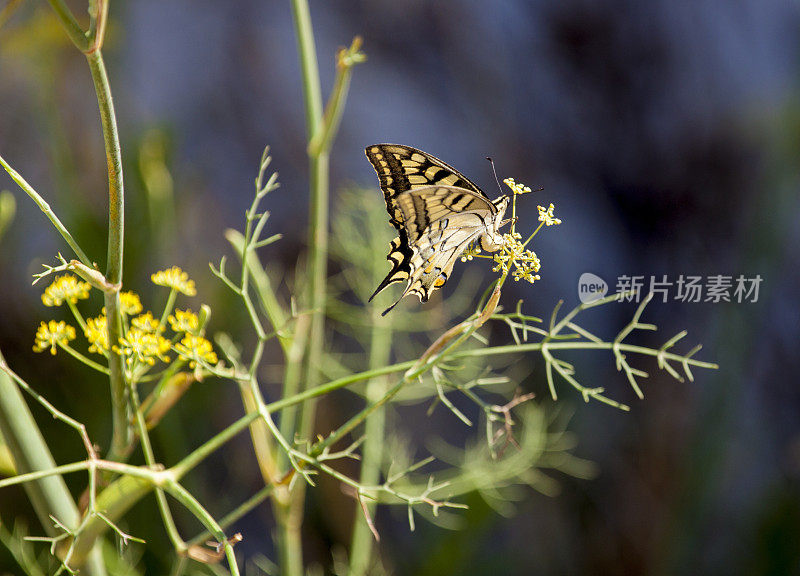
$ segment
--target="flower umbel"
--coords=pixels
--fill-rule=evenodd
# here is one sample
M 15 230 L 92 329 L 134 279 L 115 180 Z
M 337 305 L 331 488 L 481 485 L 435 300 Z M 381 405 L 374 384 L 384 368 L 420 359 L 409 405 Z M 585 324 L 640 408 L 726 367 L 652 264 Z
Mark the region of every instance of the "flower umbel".
M 172 268 L 154 273 L 151 278 L 154 284 L 171 288 L 184 294 L 190 296 L 196 296 L 196 290 L 194 281 L 189 279 L 188 274 L 178 267 L 174 266 Z
M 195 313 L 188 309 L 186 310 L 176 310 L 174 315 L 170 315 L 168 319 L 173 331 L 176 332 L 196 333 L 199 327 L 199 318 Z
M 200 362 L 212 365 L 218 363 L 218 358 L 212 347 L 211 343 L 203 337 L 190 334 L 186 334 L 179 344 L 175 346 L 176 352 L 182 357 L 190 360 L 190 367 L 193 368 Z
M 143 308 L 139 297 L 134 291 L 120 292 L 120 302 L 123 313 L 129 316 L 139 314 Z
M 88 282 L 79 281 L 74 275 L 64 275 L 56 278 L 46 289 L 42 296 L 42 300 L 45 306 L 59 306 L 66 301 L 75 305 L 79 299 L 88 299 L 91 286 Z
M 511 189 L 514 195 L 519 195 L 528 193 L 532 192 L 530 188 L 520 183 L 516 183 L 513 178 L 507 178 L 502 181 Z
M 33 348 L 34 352 L 43 352 L 49 348 L 52 355 L 56 355 L 57 346 L 67 346 L 70 341 L 76 338 L 76 333 L 75 328 L 63 321 L 58 322 L 51 320 L 47 323 L 41 322 L 40 326 L 37 331 Z
M 95 318 L 91 318 L 87 319 L 86 324 L 85 335 L 90 345 L 88 350 L 91 352 L 102 354 L 109 349 L 107 325 L 107 319 L 105 315 L 101 315 Z
M 128 331 L 124 337 L 120 337 L 119 341 L 120 345 L 114 347 L 114 350 L 126 358 L 126 363 L 130 369 L 136 362 L 153 366 L 156 359 L 166 362 L 170 360 L 165 354 L 170 348 L 170 342 L 161 336 L 134 328 Z
M 480 246 L 476 243 L 470 244 L 460 257 L 463 262 L 470 260 L 476 257 L 485 258 L 491 258 L 496 264 L 492 271 L 502 273 L 505 278 L 510 272 L 515 281 L 522 279 L 532 283 L 540 279 L 539 272 L 541 263 L 536 253 L 526 247 L 542 227 L 560 224 L 561 220 L 554 217 L 554 207 L 552 203 L 548 208 L 538 207 L 540 224 L 528 238 L 523 242 L 522 237 L 516 230 L 516 202 L 517 196 L 532 192 L 531 188 L 521 183 L 517 183 L 513 178 L 507 178 L 503 181 L 512 191 L 512 206 L 511 229 L 509 233 L 503 234 L 503 244 L 500 249 L 490 256 L 482 256 Z
M 549 206 L 546 210 L 543 206 L 537 206 L 539 213 L 538 220 L 542 222 L 547 226 L 556 225 L 561 224 L 561 220 L 554 217 L 554 206 L 551 202 Z
M 161 328 L 158 320 L 153 317 L 152 313 L 149 311 L 132 319 L 131 323 L 134 328 L 146 333 L 155 333 L 161 331 Z
M 501 249 L 493 255 L 493 260 L 498 263 L 492 270 L 496 272 L 501 270 L 503 274 L 508 274 L 513 265 L 513 270 L 512 275 L 515 281 L 522 279 L 532 283 L 540 279 L 538 272 L 541 264 L 539 258 L 533 251 L 526 249 L 524 244 L 520 241 L 521 237 L 519 233 L 503 234 L 504 243 Z

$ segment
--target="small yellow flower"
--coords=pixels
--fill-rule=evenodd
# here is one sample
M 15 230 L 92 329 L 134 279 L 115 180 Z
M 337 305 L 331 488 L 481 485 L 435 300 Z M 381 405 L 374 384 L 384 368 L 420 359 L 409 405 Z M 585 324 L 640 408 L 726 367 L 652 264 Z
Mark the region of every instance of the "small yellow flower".
M 554 217 L 554 206 L 552 202 L 546 210 L 543 206 L 537 206 L 539 213 L 538 220 L 545 223 L 546 226 L 556 225 L 561 224 L 562 221 L 559 219 Z
M 481 254 L 481 249 L 478 243 L 471 243 L 468 247 L 462 254 L 460 258 L 462 262 L 471 261 L 477 255 Z
M 152 313 L 148 311 L 144 314 L 139 315 L 131 320 L 131 323 L 133 327 L 143 332 L 154 333 L 160 331 L 160 327 L 159 320 L 153 318 Z
M 539 258 L 533 251 L 527 250 L 520 240 L 521 236 L 518 232 L 513 234 L 503 234 L 504 243 L 501 249 L 493 255 L 493 259 L 497 264 L 492 270 L 496 272 L 500 271 L 507 275 L 513 266 L 512 275 L 515 281 L 522 279 L 532 283 L 541 278 L 537 273 L 541 265 Z
M 174 265 L 172 268 L 158 272 L 152 275 L 151 279 L 155 284 L 171 288 L 189 296 L 196 296 L 196 290 L 194 281 L 190 280 L 187 273 Z
M 66 301 L 75 304 L 79 299 L 88 299 L 91 286 L 88 282 L 79 281 L 74 275 L 64 275 L 56 278 L 46 289 L 42 296 L 42 300 L 45 306 L 59 306 Z
M 139 297 L 134 291 L 120 292 L 120 304 L 123 313 L 129 316 L 137 314 L 141 312 L 143 308 Z
M 35 337 L 35 344 L 32 349 L 36 352 L 43 352 L 49 348 L 52 355 L 56 355 L 57 346 L 67 346 L 70 341 L 76 338 L 76 332 L 74 328 L 63 321 L 58 322 L 51 320 L 47 323 L 41 322 Z
M 91 318 L 87 319 L 86 324 L 85 335 L 90 345 L 88 351 L 101 354 L 109 349 L 107 325 L 107 319 L 105 315 L 101 315 L 95 318 Z
M 176 352 L 182 357 L 190 360 L 190 367 L 194 368 L 198 361 L 212 365 L 218 363 L 218 358 L 212 347 L 211 343 L 203 337 L 190 334 L 186 334 L 179 344 L 175 346 Z
M 174 315 L 170 315 L 168 320 L 174 332 L 196 333 L 199 327 L 199 319 L 197 315 L 188 309 L 184 311 L 180 310 L 176 310 Z
M 124 337 L 120 337 L 119 341 L 120 345 L 114 347 L 115 352 L 120 354 L 126 358 L 126 363 L 130 369 L 136 363 L 141 363 L 153 366 L 156 359 L 166 362 L 170 361 L 166 354 L 170 347 L 170 342 L 161 336 L 133 328 Z
M 505 184 L 511 189 L 514 195 L 526 194 L 531 192 L 530 188 L 520 183 L 516 183 L 513 178 L 507 178 L 502 182 Z

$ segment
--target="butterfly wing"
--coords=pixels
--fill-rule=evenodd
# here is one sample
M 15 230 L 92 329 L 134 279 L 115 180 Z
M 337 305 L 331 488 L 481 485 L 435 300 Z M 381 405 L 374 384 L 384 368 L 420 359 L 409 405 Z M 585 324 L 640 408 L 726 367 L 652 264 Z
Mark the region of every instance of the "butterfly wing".
M 392 269 L 373 294 L 370 299 L 392 283 L 406 281 L 406 288 L 400 298 L 410 293 L 415 294 L 424 302 L 433 290 L 443 285 L 449 276 L 455 261 L 471 242 L 481 236 L 494 219 L 497 209 L 488 199 L 466 189 L 447 186 L 433 186 L 410 190 L 394 197 L 397 219 L 401 224 L 398 228 L 399 236 L 392 241 L 388 258 L 392 263 Z
M 445 284 L 451 273 L 457 259 L 467 247 L 484 233 L 486 229 L 483 216 L 473 212 L 454 214 L 436 221 L 430 225 L 411 248 L 411 257 L 399 263 L 405 266 L 398 266 L 398 262 L 392 259 L 393 250 L 388 257 L 394 264 L 393 269 L 373 296 L 389 284 L 397 281 L 406 280 L 406 287 L 398 299 L 381 314 L 384 315 L 396 306 L 403 297 L 410 294 L 416 295 L 421 302 L 426 302 L 433 291 Z M 393 249 L 399 241 L 398 237 L 392 242 Z
M 404 220 L 398 216 L 396 200 L 397 196 L 413 189 L 439 185 L 463 188 L 486 198 L 480 188 L 454 168 L 435 157 L 412 147 L 394 144 L 378 144 L 367 147 L 365 151 L 367 157 L 377 173 L 392 225 L 400 231 Z
M 391 270 L 372 295 L 369 300 L 392 283 L 406 281 L 406 287 L 400 299 L 408 294 L 416 294 L 424 303 L 431 292 L 445 283 L 457 258 L 470 243 L 487 231 L 499 208 L 470 180 L 451 166 L 431 155 L 409 146 L 390 144 L 377 144 L 366 148 L 365 153 L 377 173 L 391 223 L 399 233 L 391 243 L 388 259 L 392 264 Z M 396 306 L 396 301 L 384 314 Z

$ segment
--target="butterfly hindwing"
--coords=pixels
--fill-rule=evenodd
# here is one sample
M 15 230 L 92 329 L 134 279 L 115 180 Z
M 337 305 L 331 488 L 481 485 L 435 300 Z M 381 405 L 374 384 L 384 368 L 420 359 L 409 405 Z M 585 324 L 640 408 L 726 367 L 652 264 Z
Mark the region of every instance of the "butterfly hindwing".
M 399 297 L 384 313 L 388 312 L 404 297 L 409 294 L 416 295 L 421 302 L 426 302 L 433 291 L 444 285 L 450 275 L 457 259 L 470 243 L 477 239 L 485 230 L 485 226 L 475 214 L 465 213 L 445 218 L 433 223 L 413 246 L 411 255 L 402 262 L 406 265 L 402 268 L 395 266 L 378 291 L 390 283 L 401 281 L 407 281 L 406 287 Z M 393 248 L 398 244 L 398 238 L 392 244 Z M 395 252 L 390 252 L 390 260 Z

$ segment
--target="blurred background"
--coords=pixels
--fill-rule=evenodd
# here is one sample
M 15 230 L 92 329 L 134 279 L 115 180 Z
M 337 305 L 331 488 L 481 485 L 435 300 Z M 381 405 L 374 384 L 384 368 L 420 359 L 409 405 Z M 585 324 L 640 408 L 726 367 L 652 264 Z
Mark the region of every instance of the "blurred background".
M 417 146 L 458 168 L 493 197 L 498 193 L 486 156 L 494 157 L 499 174 L 544 190 L 521 200 L 522 225 L 534 226 L 537 205 L 552 202 L 564 224 L 536 240 L 542 279 L 533 286 L 516 284 L 503 294 L 507 307 L 524 297 L 528 312 L 546 318 L 559 299 L 575 306 L 582 272 L 597 274 L 614 291 L 622 275 L 677 282 L 680 276 L 762 277 L 757 298 L 727 302 L 680 302 L 676 285 L 650 305 L 644 319 L 660 326 L 658 332 L 639 334 L 636 342 L 656 347 L 683 328 L 689 331 L 683 350 L 702 342 L 699 358 L 720 363 L 718 371 L 695 371 L 695 382 L 677 382 L 645 361 L 644 401 L 638 400 L 607 356 L 584 354 L 574 358 L 584 386 L 604 386 L 611 396 L 632 405 L 630 414 L 582 400 L 565 387 L 558 401 L 579 441 L 575 454 L 595 462 L 599 472 L 592 481 L 560 477 L 561 494 L 551 499 L 530 490 L 506 519 L 475 497 L 460 532 L 423 524 L 409 534 L 402 511 L 378 513 L 385 562 L 397 575 L 502 574 L 800 574 L 800 225 L 800 99 L 800 10 L 794 1 L 768 0 L 670 2 L 666 0 L 334 1 L 311 3 L 325 95 L 333 83 L 335 50 L 361 34 L 369 61 L 357 67 L 331 163 L 332 205 L 344 188 L 369 188 L 378 197 L 377 180 L 362 151 L 369 143 L 392 142 Z M 105 53 L 120 126 L 127 196 L 125 282 L 148 297 L 149 274 L 174 263 L 188 271 L 215 312 L 211 328 L 248 332 L 244 315 L 207 267 L 229 250 L 222 234 L 227 227 L 241 228 L 262 148 L 269 143 L 283 187 L 268 198 L 271 231 L 285 236 L 264 254 L 276 270 L 291 268 L 305 246 L 307 163 L 298 59 L 289 2 L 182 0 L 113 1 Z M 42 194 L 103 269 L 105 263 L 106 169 L 97 107 L 87 66 L 44 3 L 26 2 L 0 30 L 0 153 Z M 52 314 L 40 304 L 41 287 L 31 287 L 31 276 L 66 248 L 36 206 L 2 173 L 0 184 L 17 198 L 17 215 L 0 240 L 0 349 L 14 368 L 50 400 L 87 424 L 98 443 L 107 438 L 105 383 L 61 357 L 36 356 L 30 351 L 37 324 Z M 202 501 L 218 501 L 221 510 L 258 489 L 260 481 L 245 438 L 223 459 L 209 463 L 191 485 Z M 242 408 L 219 387 L 197 387 L 168 424 L 176 445 L 161 447 L 166 460 L 208 437 L 194 430 L 197 415 L 222 429 Z M 331 498 L 343 499 L 343 518 L 334 523 L 320 513 L 322 494 L 312 491 L 307 529 L 308 557 L 329 566 L 329 549 L 345 542 L 353 506 L 334 489 Z M 244 554 L 272 556 L 266 506 L 242 520 Z M 636 305 L 619 303 L 598 312 L 586 326 L 610 339 L 630 318 Z M 48 439 L 65 461 L 82 457 L 79 444 L 45 421 Z M 3 520 L 31 514 L 17 493 L 8 490 L 0 499 Z M 464 264 L 442 292 L 446 303 L 463 273 L 488 282 L 488 266 Z M 143 553 L 152 573 L 165 572 L 157 528 Z M 541 367 L 533 359 L 526 387 L 549 403 Z M 156 513 L 149 499 L 133 512 L 132 523 Z M 419 308 L 413 301 L 397 311 Z

